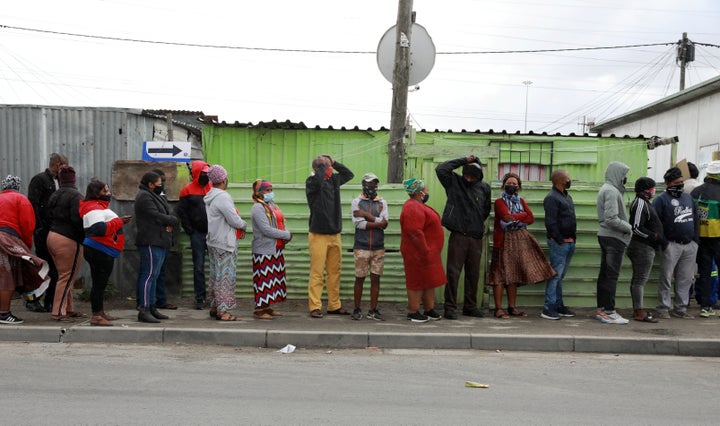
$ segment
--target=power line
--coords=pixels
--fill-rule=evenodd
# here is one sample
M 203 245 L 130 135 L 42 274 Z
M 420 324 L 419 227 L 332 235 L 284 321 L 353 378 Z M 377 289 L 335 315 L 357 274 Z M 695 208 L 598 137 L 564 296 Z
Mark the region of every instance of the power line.
M 376 51 L 329 50 L 272 48 L 208 44 L 188 43 L 163 41 L 127 38 L 75 33 L 14 26 L 0 24 L 0 28 L 39 33 L 75 37 L 115 41 L 176 46 L 202 48 L 280 52 L 303 53 L 344 54 L 376 54 Z M 469 51 L 445 52 L 435 52 L 439 55 L 462 55 L 495 54 L 535 53 L 602 50 L 621 49 L 643 47 L 675 45 L 675 42 L 667 43 L 655 43 L 624 45 L 566 48 L 522 50 Z

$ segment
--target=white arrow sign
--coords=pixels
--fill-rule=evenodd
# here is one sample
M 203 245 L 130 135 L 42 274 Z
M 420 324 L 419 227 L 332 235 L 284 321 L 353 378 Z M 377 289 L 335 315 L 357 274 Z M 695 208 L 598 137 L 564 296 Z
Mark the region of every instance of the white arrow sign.
M 169 141 L 165 142 L 147 141 L 144 143 L 143 156 L 143 160 L 150 161 L 171 161 L 186 162 L 190 160 L 191 156 L 191 142 L 181 142 Z

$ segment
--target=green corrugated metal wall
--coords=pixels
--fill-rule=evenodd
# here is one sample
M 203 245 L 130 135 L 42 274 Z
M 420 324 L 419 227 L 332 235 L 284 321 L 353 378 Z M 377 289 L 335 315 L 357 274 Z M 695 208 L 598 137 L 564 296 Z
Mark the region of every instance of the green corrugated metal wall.
M 370 170 L 381 178 L 380 192 L 390 203 L 390 225 L 386 233 L 388 250 L 385 273 L 381 286 L 381 301 L 406 301 L 402 261 L 399 251 L 399 215 L 402 204 L 407 197 L 401 186 L 384 184 L 387 174 L 387 131 L 307 129 L 297 130 L 216 126 L 204 126 L 203 143 L 206 161 L 227 167 L 233 182 L 229 189 L 243 218 L 248 219 L 251 204 L 249 183 L 259 177 L 274 183 L 278 203 L 287 217 L 294 238 L 286 250 L 289 298 L 306 299 L 309 262 L 307 250 L 307 208 L 303 184 L 310 171 L 310 163 L 317 154 L 327 153 L 350 168 L 357 177 L 342 189 L 342 202 L 346 207 L 343 240 L 344 253 L 341 295 L 344 300 L 351 300 L 354 278 L 352 252 L 353 228 L 349 216 L 350 200 L 360 192 L 360 176 Z M 493 197 L 498 197 L 500 183 L 496 178 L 498 163 L 508 161 L 507 149 L 516 152 L 527 151 L 528 158 L 547 165 L 548 169 L 561 168 L 568 170 L 573 180 L 572 194 L 576 203 L 579 230 L 578 247 L 571 268 L 566 277 L 565 297 L 571 306 L 595 306 L 595 281 L 599 264 L 599 248 L 596 237 L 597 224 L 596 197 L 608 161 L 622 161 L 630 166 L 629 183 L 646 174 L 647 154 L 645 140 L 635 139 L 435 132 L 431 133 L 411 131 L 407 149 L 405 177 L 415 176 L 425 179 L 432 193 L 429 204 L 441 214 L 445 201 L 445 193 L 435 176 L 434 169 L 440 162 L 474 153 L 486 163 L 486 178 L 493 188 Z M 546 248 L 543 221 L 542 200 L 550 188 L 550 182 L 523 182 L 523 194 L 536 216 L 536 223 L 530 227 L 543 248 Z M 240 244 L 238 267 L 238 297 L 252 297 L 252 270 L 249 234 Z M 192 296 L 192 265 L 187 237 L 182 234 L 183 268 L 183 296 Z M 544 285 L 538 284 L 521 288 L 519 305 L 542 306 Z M 626 259 L 618 288 L 617 305 L 624 308 L 630 305 L 629 292 L 630 263 Z M 649 298 L 656 294 L 652 277 L 645 292 Z M 539 152 L 536 141 L 552 146 L 551 152 Z M 490 247 L 486 244 L 484 266 L 488 264 Z M 492 215 L 486 225 L 492 231 Z M 437 299 L 442 302 L 442 294 L 439 290 Z M 631 194 L 625 194 L 628 206 Z

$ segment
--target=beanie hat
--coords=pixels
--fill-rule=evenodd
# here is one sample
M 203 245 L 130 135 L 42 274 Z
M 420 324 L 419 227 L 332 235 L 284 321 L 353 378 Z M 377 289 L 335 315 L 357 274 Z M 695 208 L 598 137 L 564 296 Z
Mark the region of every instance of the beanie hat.
M 663 177 L 666 184 L 675 180 L 682 177 L 682 173 L 680 169 L 677 167 L 673 167 L 669 169 L 668 169 L 664 175 Z
M 9 190 L 20 191 L 20 184 L 21 180 L 19 176 L 7 175 L 2 181 L 0 185 L 2 190 Z
M 220 165 L 214 165 L 209 167 L 208 174 L 210 181 L 214 184 L 219 184 L 224 182 L 228 177 L 227 171 Z
M 648 190 L 655 187 L 656 186 L 656 182 L 652 179 L 648 177 L 641 177 L 636 180 L 635 185 L 635 192 L 638 193 Z
M 61 185 L 65 184 L 69 184 L 74 185 L 76 182 L 76 175 L 75 171 L 73 167 L 68 165 L 64 165 L 59 168 L 58 175 L 58 180 Z

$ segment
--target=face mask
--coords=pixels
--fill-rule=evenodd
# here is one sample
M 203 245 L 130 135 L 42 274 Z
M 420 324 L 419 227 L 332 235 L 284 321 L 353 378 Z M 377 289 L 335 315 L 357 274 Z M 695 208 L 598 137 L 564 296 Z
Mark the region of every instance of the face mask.
M 273 201 L 275 195 L 274 192 L 269 192 L 271 193 L 265 193 L 263 196 L 265 202 L 269 202 Z
M 163 193 L 163 189 L 162 186 L 155 186 L 153 190 L 154 193 L 158 195 L 161 195 Z
M 164 181 L 161 182 L 161 187 L 164 192 L 166 186 L 166 182 Z
M 673 186 L 667 187 L 667 192 L 672 196 L 676 198 L 678 198 L 682 195 L 684 186 L 684 184 L 679 184 Z
M 97 198 L 102 201 L 109 202 L 111 201 L 111 196 L 109 195 L 101 195 Z
M 328 166 L 325 171 L 324 179 L 326 180 L 330 179 L 333 173 L 333 168 L 329 166 Z
M 627 181 L 627 177 L 624 177 L 622 181 L 622 184 L 623 186 L 626 185 Z
M 430 195 L 426 193 L 425 194 L 422 200 L 423 203 L 427 203 L 428 200 Z
M 569 181 L 565 182 L 565 189 L 570 189 L 571 185 L 571 180 L 567 180 Z
M 652 188 L 638 192 L 638 195 L 639 197 L 645 199 L 643 200 L 648 200 L 652 198 L 653 197 L 655 192 L 655 188 Z
M 207 174 L 203 173 L 199 176 L 198 181 L 199 185 L 203 186 L 203 187 L 207 185 L 209 182 L 209 178 Z
M 514 185 L 507 185 L 503 188 L 505 188 L 505 192 L 509 195 L 514 195 L 516 194 L 518 190 L 518 186 Z
M 364 185 L 363 186 L 363 193 L 367 199 L 374 199 L 377 195 L 377 188 Z

